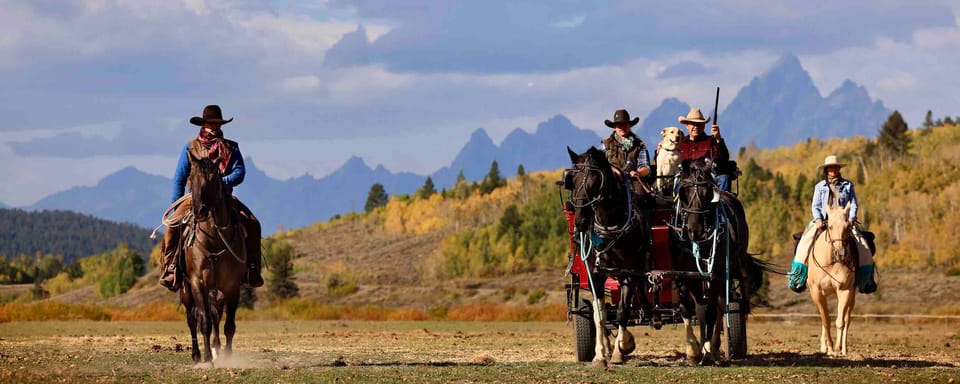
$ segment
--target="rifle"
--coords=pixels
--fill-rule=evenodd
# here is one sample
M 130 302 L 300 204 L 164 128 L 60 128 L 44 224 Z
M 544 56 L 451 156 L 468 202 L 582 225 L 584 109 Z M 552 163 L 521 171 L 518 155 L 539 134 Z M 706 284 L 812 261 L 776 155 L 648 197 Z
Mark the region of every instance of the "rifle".
M 717 87 L 716 94 L 715 103 L 715 107 L 713 117 L 713 125 L 718 125 L 718 109 L 719 95 L 720 89 L 721 88 Z

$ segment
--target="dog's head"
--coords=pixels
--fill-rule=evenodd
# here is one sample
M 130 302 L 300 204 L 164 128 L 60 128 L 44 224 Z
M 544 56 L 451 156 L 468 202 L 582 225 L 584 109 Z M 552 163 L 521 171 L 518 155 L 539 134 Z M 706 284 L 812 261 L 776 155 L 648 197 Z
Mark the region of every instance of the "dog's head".
M 678 128 L 673 126 L 668 126 L 670 127 L 663 128 L 661 132 L 661 136 L 663 137 L 661 148 L 669 150 L 672 150 L 677 148 L 680 141 L 683 137 L 682 131 Z

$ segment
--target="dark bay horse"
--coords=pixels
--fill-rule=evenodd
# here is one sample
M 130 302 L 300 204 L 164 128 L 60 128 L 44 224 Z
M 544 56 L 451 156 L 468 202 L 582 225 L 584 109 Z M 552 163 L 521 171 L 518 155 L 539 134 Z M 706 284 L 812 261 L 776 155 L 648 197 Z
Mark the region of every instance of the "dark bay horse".
M 750 294 L 761 287 L 764 271 L 779 273 L 769 265 L 755 258 L 747 252 L 749 244 L 749 231 L 743 206 L 734 194 L 719 190 L 711 174 L 713 165 L 709 160 L 686 161 L 681 164 L 679 187 L 677 194 L 676 222 L 677 242 L 675 249 L 675 264 L 678 269 L 698 273 L 698 277 L 681 278 L 677 280 L 680 293 L 681 315 L 684 319 L 686 330 L 686 355 L 689 363 L 706 365 L 720 362 L 720 336 L 724 323 L 723 311 L 742 313 L 750 313 Z M 745 334 L 743 338 L 744 345 L 728 345 L 728 357 L 743 357 L 746 353 Z M 694 336 L 690 320 L 693 307 L 700 324 L 700 340 Z
M 635 346 L 633 338 L 626 326 L 631 314 L 646 297 L 642 290 L 646 265 L 647 253 L 650 247 L 650 238 L 641 210 L 632 206 L 630 193 L 624 181 L 614 173 L 603 152 L 593 147 L 579 155 L 567 148 L 573 165 L 571 170 L 572 202 L 574 209 L 574 226 L 583 250 L 581 254 L 590 257 L 585 262 L 588 272 L 593 272 L 590 280 L 593 297 L 593 311 L 596 334 L 594 365 L 606 367 L 608 363 L 623 363 L 623 355 L 631 353 Z M 605 332 L 604 285 L 608 275 L 617 279 L 621 288 L 621 295 L 617 310 L 618 331 L 612 352 Z
M 221 346 L 219 331 L 221 317 L 225 312 L 226 318 L 223 331 L 226 337 L 226 346 L 222 353 L 226 358 L 232 353 L 232 342 L 236 327 L 235 318 L 241 287 L 246 269 L 246 254 L 243 231 L 238 221 L 229 209 L 230 196 L 221 179 L 219 168 L 208 157 L 198 158 L 190 153 L 191 168 L 189 178 L 193 218 L 189 222 L 183 234 L 183 245 L 186 279 L 180 293 L 180 298 L 186 309 L 187 322 L 192 338 L 192 360 L 200 366 L 213 363 Z M 203 335 L 204 344 L 202 364 L 197 337 L 198 326 Z M 211 346 L 211 331 L 215 337 Z

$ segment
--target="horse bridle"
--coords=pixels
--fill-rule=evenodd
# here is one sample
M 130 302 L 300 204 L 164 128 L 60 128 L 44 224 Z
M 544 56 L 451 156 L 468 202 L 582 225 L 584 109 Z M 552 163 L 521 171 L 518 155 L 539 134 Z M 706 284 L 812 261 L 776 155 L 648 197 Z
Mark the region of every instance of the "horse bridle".
M 682 218 L 678 226 L 672 227 L 677 231 L 682 232 L 686 227 L 685 223 L 689 214 L 695 214 L 706 215 L 719 208 L 709 206 L 718 203 L 720 195 L 715 184 L 710 180 L 705 178 L 702 174 L 705 171 L 697 169 L 695 177 L 697 181 L 681 180 L 679 186 L 680 190 L 694 189 L 694 193 L 690 196 L 691 202 L 695 202 L 699 203 L 699 209 L 689 208 L 682 205 L 678 193 L 677 200 L 677 216 Z M 700 193 L 699 187 L 706 187 L 714 189 L 713 197 L 709 203 L 704 203 L 703 194 Z M 708 240 L 711 236 L 707 236 L 702 239 L 696 241 L 703 241 Z M 705 233 L 709 233 L 713 231 L 705 231 Z
M 586 203 L 578 204 L 571 199 L 571 204 L 576 208 L 583 208 L 588 206 L 592 206 L 603 199 L 603 194 L 600 193 L 595 197 L 590 200 L 588 191 L 586 191 L 587 179 L 590 172 L 597 172 L 600 176 L 600 185 L 599 190 L 602 191 L 606 181 L 606 176 L 600 168 L 596 166 L 588 164 L 576 164 L 574 169 L 576 173 L 582 174 L 582 177 L 579 183 L 576 183 L 572 193 L 571 198 L 578 195 L 578 192 L 582 191 L 588 201 Z
M 852 226 L 848 226 L 843 232 L 839 239 L 833 238 L 830 230 L 825 230 L 825 240 L 830 244 L 833 251 L 833 263 L 847 261 L 846 249 L 844 248 L 845 242 L 852 238 Z M 841 243 L 838 249 L 837 243 Z
M 573 192 L 571 197 L 577 196 L 580 191 L 585 197 L 586 202 L 578 204 L 574 201 L 570 201 L 571 205 L 577 208 L 582 208 L 589 207 L 593 209 L 594 205 L 604 200 L 603 192 L 607 177 L 602 168 L 591 164 L 582 164 L 575 164 L 575 171 L 583 176 L 579 178 L 579 182 L 574 184 Z M 625 223 L 616 225 L 605 225 L 601 223 L 594 209 L 593 218 L 593 230 L 602 238 L 612 238 L 612 241 L 605 241 L 605 248 L 597 252 L 602 253 L 611 248 L 616 241 L 625 233 L 632 229 L 635 220 L 631 211 L 632 209 L 631 204 L 628 200 Z M 600 185 L 598 189 L 601 192 L 596 196 L 591 198 L 586 188 L 587 180 L 589 172 L 597 172 L 600 176 Z

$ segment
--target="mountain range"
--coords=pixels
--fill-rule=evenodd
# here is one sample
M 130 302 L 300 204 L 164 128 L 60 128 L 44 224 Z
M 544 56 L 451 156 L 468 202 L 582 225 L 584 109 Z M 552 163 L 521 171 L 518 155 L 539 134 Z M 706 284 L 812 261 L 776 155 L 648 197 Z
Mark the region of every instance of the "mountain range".
M 787 54 L 776 61 L 772 67 L 740 90 L 720 116 L 722 132 L 732 153 L 749 142 L 764 149 L 791 144 L 809 137 L 847 137 L 856 135 L 875 136 L 890 112 L 880 101 L 871 100 L 865 88 L 848 80 L 826 97 L 821 96 L 809 75 L 795 56 Z M 279 228 L 296 228 L 327 219 L 336 214 L 362 209 L 371 184 L 382 183 L 389 194 L 410 194 L 422 185 L 426 176 L 405 172 L 393 173 L 380 166 L 372 168 L 359 157 L 352 157 L 333 173 L 321 178 L 306 175 L 286 180 L 273 179 L 256 167 L 252 159 L 246 159 L 247 175 L 244 183 L 234 191 L 260 218 L 266 235 Z M 532 133 L 519 128 L 510 132 L 498 146 L 482 128 L 475 130 L 451 163 L 430 175 L 437 189 L 451 187 L 460 171 L 470 181 L 482 180 L 496 159 L 502 176 L 513 176 L 521 163 L 528 172 L 565 167 L 569 161 L 564 149 L 567 145 L 579 152 L 600 142 L 601 137 L 596 131 L 578 128 L 566 117 L 559 114 L 539 124 Z M 160 217 L 169 202 L 170 179 L 144 173 L 129 166 L 106 177 L 93 187 L 77 187 L 51 195 L 26 208 L 30 210 L 67 209 L 117 221 L 152 227 L 159 224 Z M 635 132 L 647 143 L 652 156 L 662 127 L 679 125 L 676 117 L 687 114 L 691 105 L 675 98 L 666 98 L 647 115 Z

